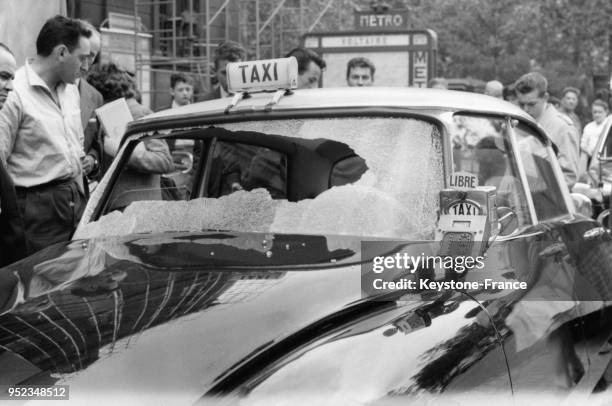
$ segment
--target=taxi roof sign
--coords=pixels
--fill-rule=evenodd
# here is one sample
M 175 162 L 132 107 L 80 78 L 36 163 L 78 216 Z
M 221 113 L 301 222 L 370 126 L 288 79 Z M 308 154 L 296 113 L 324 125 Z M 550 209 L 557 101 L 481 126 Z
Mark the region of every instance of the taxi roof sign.
M 293 89 L 297 89 L 298 77 L 298 63 L 295 57 L 275 59 L 227 63 L 227 74 L 228 88 L 229 92 L 236 93 L 249 92 L 247 93 L 270 91 Z

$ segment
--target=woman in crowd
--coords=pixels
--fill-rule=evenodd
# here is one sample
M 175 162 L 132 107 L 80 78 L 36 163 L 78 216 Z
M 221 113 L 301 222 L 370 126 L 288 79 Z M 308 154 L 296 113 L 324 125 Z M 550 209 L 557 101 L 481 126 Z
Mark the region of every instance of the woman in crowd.
M 114 189 L 111 197 L 109 210 L 122 209 L 134 201 L 145 200 L 162 200 L 162 190 L 160 184 L 160 174 L 172 172 L 174 167 L 167 143 L 163 140 L 151 139 L 141 143 L 133 150 L 127 165 Z M 100 66 L 90 71 L 87 81 L 102 94 L 105 104 L 124 97 L 134 121 L 153 112 L 136 101 L 138 93 L 133 78 L 123 70 L 118 68 L 115 64 L 109 63 Z M 103 141 L 105 154 L 102 165 L 105 170 L 110 164 L 118 148 L 118 141 L 110 139 L 105 136 Z

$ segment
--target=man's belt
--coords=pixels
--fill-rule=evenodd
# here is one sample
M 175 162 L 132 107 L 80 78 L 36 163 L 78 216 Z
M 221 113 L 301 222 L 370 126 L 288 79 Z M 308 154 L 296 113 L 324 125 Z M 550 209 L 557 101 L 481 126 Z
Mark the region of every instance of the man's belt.
M 67 179 L 55 179 L 49 182 L 43 184 L 27 187 L 15 186 L 16 191 L 20 192 L 27 191 L 37 191 L 49 189 L 56 188 L 60 186 L 69 185 L 72 183 L 77 183 L 77 180 L 73 178 Z

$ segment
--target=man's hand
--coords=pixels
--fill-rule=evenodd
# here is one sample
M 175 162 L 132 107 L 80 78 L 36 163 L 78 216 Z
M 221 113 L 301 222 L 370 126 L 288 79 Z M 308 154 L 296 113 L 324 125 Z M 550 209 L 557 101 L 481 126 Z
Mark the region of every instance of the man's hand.
M 81 159 L 82 166 L 84 171 L 85 175 L 88 175 L 96 168 L 97 164 L 96 159 L 91 155 L 87 155 Z

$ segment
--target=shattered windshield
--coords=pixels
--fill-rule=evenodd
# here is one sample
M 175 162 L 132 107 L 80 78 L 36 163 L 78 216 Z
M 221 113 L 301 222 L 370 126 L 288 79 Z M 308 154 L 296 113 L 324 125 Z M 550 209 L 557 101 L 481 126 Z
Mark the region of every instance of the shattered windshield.
M 109 172 L 91 198 L 101 201 L 103 188 L 109 188 L 100 218 L 80 226 L 74 238 L 80 238 L 154 232 L 218 230 L 304 234 L 337 234 L 363 237 L 432 238 L 439 202 L 439 191 L 443 186 L 443 158 L 441 137 L 438 128 L 429 122 L 412 118 L 346 117 L 338 118 L 276 120 L 233 123 L 171 131 L 165 138 L 145 138 L 134 148 L 125 149 L 131 155 L 122 168 L 114 167 L 120 174 L 111 185 Z M 156 170 L 150 162 L 166 162 L 164 151 L 158 146 L 166 142 L 176 167 L 173 173 Z

